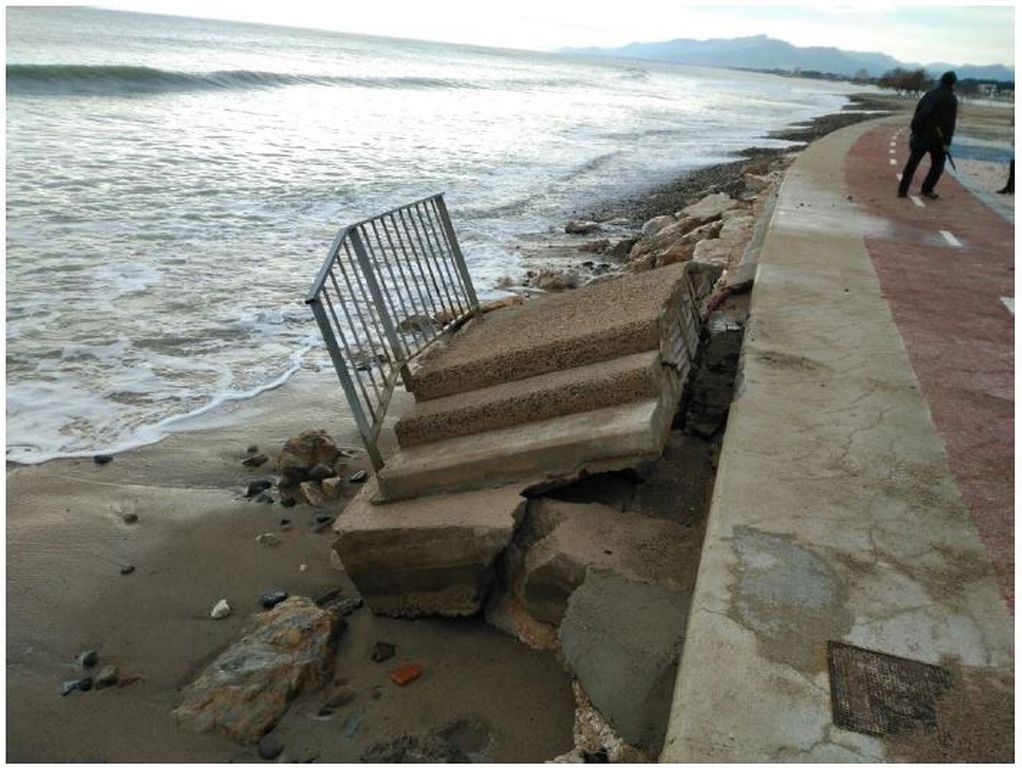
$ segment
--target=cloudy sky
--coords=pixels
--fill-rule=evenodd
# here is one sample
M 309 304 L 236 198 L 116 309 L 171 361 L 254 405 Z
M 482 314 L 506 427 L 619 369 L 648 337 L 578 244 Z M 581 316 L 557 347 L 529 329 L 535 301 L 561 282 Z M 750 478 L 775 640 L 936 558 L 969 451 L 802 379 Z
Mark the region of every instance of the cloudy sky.
M 660 0 L 586 0 L 511 0 L 466 2 L 451 0 L 292 0 L 233 2 L 210 0 L 133 0 L 101 2 L 103 7 L 337 30 L 357 33 L 541 50 L 567 46 L 611 46 L 684 37 L 700 39 L 765 34 L 800 46 L 818 45 L 887 53 L 907 63 L 943 62 L 1014 65 L 1014 4 L 991 5 L 919 3 L 780 4 L 750 3 L 721 5 Z

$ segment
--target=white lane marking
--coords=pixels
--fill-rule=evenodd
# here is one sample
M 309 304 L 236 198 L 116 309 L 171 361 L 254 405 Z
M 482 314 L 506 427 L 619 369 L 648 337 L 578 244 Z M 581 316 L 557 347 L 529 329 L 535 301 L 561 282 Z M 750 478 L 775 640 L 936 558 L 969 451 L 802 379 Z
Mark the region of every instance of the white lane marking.
M 903 176 L 904 175 L 900 172 L 898 172 L 897 174 L 896 172 L 896 177 L 899 182 L 902 180 Z
M 914 204 L 920 207 L 925 207 L 924 203 L 919 196 L 912 195 L 910 197 Z
M 890 158 L 890 161 L 889 161 L 891 165 L 895 165 L 897 164 L 897 160 L 894 158 Z
M 890 143 L 890 147 L 895 147 L 896 145 L 896 141 L 892 140 Z
M 949 231 L 945 230 L 941 230 L 940 233 L 949 244 L 954 247 L 962 247 L 962 243 Z
M 1014 297 L 1002 297 L 1001 301 L 1014 316 Z
M 889 154 L 893 154 L 892 155 L 896 153 L 896 151 L 894 148 L 890 148 L 892 149 L 889 149 Z

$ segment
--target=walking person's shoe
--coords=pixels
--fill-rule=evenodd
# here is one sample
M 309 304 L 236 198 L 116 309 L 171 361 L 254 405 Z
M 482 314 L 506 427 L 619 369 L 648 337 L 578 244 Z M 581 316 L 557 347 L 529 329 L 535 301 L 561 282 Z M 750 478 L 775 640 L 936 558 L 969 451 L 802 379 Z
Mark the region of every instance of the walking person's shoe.
M 936 200 L 940 198 L 939 194 L 932 191 L 925 191 L 921 192 L 921 196 L 928 199 L 932 200 Z

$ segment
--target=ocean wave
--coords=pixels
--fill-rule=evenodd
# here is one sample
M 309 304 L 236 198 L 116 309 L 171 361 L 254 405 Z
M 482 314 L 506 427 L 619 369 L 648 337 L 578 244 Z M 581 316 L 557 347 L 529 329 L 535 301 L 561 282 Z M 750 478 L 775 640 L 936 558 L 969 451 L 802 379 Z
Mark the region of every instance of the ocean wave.
M 176 91 L 215 90 L 237 90 L 305 85 L 344 86 L 368 88 L 417 90 L 432 89 L 477 89 L 501 86 L 472 80 L 411 76 L 386 77 L 313 75 L 241 70 L 227 70 L 203 72 L 172 71 L 140 66 L 79 65 L 63 64 L 8 64 L 6 70 L 8 93 L 38 94 L 132 95 Z

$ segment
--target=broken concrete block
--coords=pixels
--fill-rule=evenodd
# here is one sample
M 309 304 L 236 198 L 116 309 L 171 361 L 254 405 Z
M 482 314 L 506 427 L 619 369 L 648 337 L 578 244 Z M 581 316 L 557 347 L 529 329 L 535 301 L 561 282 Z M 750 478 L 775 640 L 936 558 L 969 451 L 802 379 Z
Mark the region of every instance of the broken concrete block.
M 454 616 L 472 615 L 480 610 L 491 581 L 495 557 L 507 547 L 516 525 L 524 513 L 523 484 L 447 495 L 428 496 L 378 505 L 371 501 L 377 489 L 373 478 L 336 520 L 334 547 L 346 571 L 373 612 L 381 615 L 411 617 L 431 615 Z
M 612 573 L 590 570 L 583 583 L 571 596 L 559 632 L 562 660 L 576 677 L 596 708 L 624 741 L 652 756 L 658 755 L 662 749 L 669 716 L 678 661 L 685 634 L 690 595 L 653 584 L 638 583 Z

